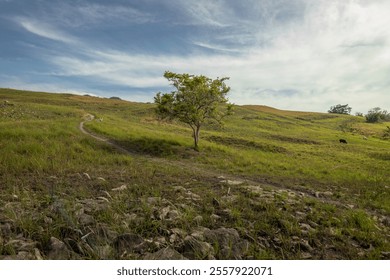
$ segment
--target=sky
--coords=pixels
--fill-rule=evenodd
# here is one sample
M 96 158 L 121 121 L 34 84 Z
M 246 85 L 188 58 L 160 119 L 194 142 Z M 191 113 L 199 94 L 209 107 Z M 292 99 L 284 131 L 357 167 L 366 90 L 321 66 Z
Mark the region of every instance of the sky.
M 213 78 L 230 77 L 227 83 L 231 88 L 229 95 L 230 102 L 240 105 L 249 104 L 265 105 L 288 110 L 325 112 L 334 104 L 349 104 L 353 112 L 365 112 L 374 107 L 390 110 L 390 0 L 185 0 L 0 0 L 0 87 L 52 92 L 64 92 L 80 94 L 92 94 L 104 97 L 116 96 L 129 101 L 152 102 L 156 92 L 169 92 L 174 89 L 163 76 L 165 71 L 207 76 Z

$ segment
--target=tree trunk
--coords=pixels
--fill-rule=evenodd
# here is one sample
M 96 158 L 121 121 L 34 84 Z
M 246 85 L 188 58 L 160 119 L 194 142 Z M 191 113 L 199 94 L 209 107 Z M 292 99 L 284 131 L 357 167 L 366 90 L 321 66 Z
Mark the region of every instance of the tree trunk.
M 200 126 L 197 126 L 193 128 L 193 132 L 194 144 L 194 149 L 197 151 L 199 151 L 198 143 L 199 141 L 199 136 Z

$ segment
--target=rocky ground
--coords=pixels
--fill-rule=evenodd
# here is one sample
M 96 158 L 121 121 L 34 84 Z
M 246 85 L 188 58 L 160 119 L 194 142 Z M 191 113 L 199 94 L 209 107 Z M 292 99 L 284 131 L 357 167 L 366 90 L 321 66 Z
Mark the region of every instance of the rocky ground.
M 354 205 L 333 205 L 326 202 L 333 194 L 328 192 L 310 194 L 294 190 L 277 189 L 269 186 L 253 185 L 243 181 L 228 180 L 222 177 L 213 179 L 214 191 L 208 191 L 204 188 L 199 187 L 201 183 L 195 179 L 182 185 L 168 186 L 156 196 L 142 193 L 138 186 L 121 184 L 114 188 L 107 188 L 106 179 L 85 174 L 76 174 L 88 181 L 96 182 L 96 196 L 88 198 L 73 198 L 63 194 L 56 193 L 49 196 L 37 198 L 29 195 L 13 195 L 7 203 L 2 203 L 0 209 L 0 259 L 256 259 L 260 258 L 309 259 L 390 258 L 390 253 L 386 251 L 375 252 L 376 241 L 372 238 L 352 234 L 358 230 L 364 231 L 365 225 L 353 226 L 349 229 L 343 229 L 343 217 L 349 221 Z M 373 215 L 372 220 L 380 233 L 389 237 L 390 219 L 383 215 Z

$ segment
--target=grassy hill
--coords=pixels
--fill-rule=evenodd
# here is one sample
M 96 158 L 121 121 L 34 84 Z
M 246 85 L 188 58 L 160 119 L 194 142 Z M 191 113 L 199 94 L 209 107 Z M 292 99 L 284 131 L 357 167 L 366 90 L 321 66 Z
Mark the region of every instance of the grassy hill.
M 206 127 L 201 131 L 200 152 L 192 150 L 191 129 L 179 123 L 160 123 L 153 114 L 154 105 L 70 94 L 56 94 L 0 89 L 0 259 L 161 259 L 165 258 L 222 259 L 390 259 L 390 141 L 382 137 L 388 123 L 368 124 L 360 117 L 317 113 L 285 111 L 263 106 L 235 106 L 235 113 L 227 119 L 225 127 Z M 84 121 L 84 130 L 107 140 L 102 142 L 80 131 L 80 123 Z M 339 143 L 340 138 L 346 139 L 348 144 Z

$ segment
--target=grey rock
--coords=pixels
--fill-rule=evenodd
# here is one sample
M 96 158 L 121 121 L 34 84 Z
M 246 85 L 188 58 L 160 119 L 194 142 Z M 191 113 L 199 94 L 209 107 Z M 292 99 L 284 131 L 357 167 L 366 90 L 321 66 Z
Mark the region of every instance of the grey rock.
M 160 210 L 159 217 L 160 220 L 169 220 L 171 221 L 179 219 L 181 216 L 179 211 L 175 209 L 171 209 L 171 206 L 166 206 L 168 207 L 165 207 Z
M 230 228 L 221 228 L 214 230 L 209 230 L 204 232 L 205 241 L 211 244 L 217 248 L 219 248 L 219 252 L 217 252 L 216 257 L 219 259 L 241 259 L 244 254 L 246 254 L 249 247 L 249 243 L 245 240 L 241 240 L 237 230 Z
M 184 243 L 180 251 L 184 254 L 183 255 L 189 259 L 214 259 L 214 249 L 211 244 L 201 241 L 198 240 L 192 236 L 188 236 L 184 239 Z
M 84 226 L 92 225 L 96 223 L 96 222 L 93 216 L 86 214 L 81 214 L 81 216 L 80 214 L 78 218 L 79 224 L 80 224 Z
M 122 255 L 125 253 L 142 253 L 146 250 L 147 246 L 147 245 L 142 237 L 136 234 L 130 233 L 125 233 L 127 234 L 118 235 L 120 236 L 116 237 L 112 244 L 117 254 Z
M 71 255 L 70 252 L 65 244 L 65 243 L 54 237 L 51 237 L 50 240 L 50 250 L 48 254 L 48 258 L 54 260 L 65 260 L 69 259 Z
M 200 215 L 196 215 L 198 216 L 194 217 L 193 221 L 196 222 L 197 225 L 200 225 L 203 221 L 203 217 Z
M 169 247 L 168 247 L 161 249 L 154 253 L 149 253 L 145 254 L 144 259 L 145 260 L 188 260 L 184 256 L 175 250 Z

